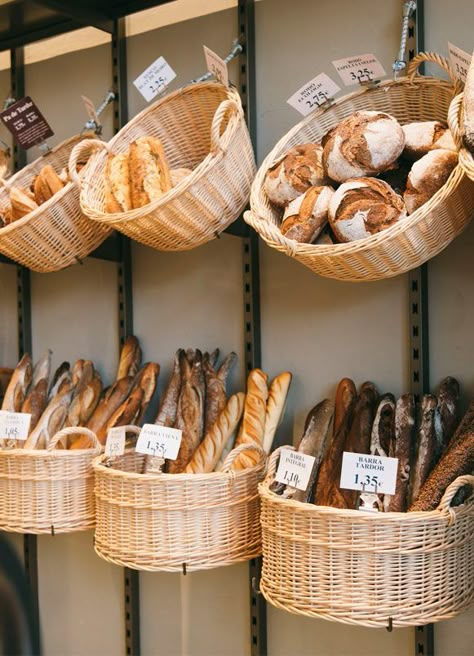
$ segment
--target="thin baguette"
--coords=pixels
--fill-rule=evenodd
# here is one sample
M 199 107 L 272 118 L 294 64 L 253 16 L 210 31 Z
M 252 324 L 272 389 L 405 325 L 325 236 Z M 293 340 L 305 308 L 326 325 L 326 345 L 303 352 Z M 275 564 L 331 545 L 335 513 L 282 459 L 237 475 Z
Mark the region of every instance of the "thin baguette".
M 266 407 L 263 442 L 263 449 L 268 454 L 271 450 L 275 434 L 284 412 L 285 404 L 292 378 L 291 372 L 283 372 L 274 378 L 270 386 Z
M 268 377 L 266 373 L 257 368 L 251 371 L 248 377 L 247 388 L 247 394 L 244 406 L 244 410 L 241 428 L 236 440 L 235 446 L 239 446 L 243 444 L 261 445 L 263 440 L 265 426 L 266 410 L 266 406 L 268 395 L 268 389 L 267 385 Z M 258 460 L 258 453 L 253 451 L 252 452 L 239 454 L 232 464 L 231 468 L 235 470 L 243 469 L 254 465 Z

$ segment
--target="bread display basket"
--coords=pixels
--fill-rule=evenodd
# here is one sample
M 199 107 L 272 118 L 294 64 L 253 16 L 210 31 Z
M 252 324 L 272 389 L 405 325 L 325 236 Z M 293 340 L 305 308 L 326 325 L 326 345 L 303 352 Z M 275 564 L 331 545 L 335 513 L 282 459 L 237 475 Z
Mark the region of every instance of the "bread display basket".
M 464 99 L 463 92 L 453 99 L 449 110 L 448 119 L 449 126 L 455 140 L 459 148 L 459 162 L 466 175 L 474 182 L 474 155 L 465 146 L 462 139 L 463 138 L 461 127 L 462 123 L 463 101 Z
M 142 474 L 145 456 L 128 449 L 123 456 L 115 457 L 109 467 L 105 454 L 94 460 L 96 509 L 95 550 L 99 556 L 112 563 L 139 570 L 176 572 L 208 569 L 251 559 L 261 554 L 261 533 L 259 519 L 258 485 L 265 475 L 266 457 L 261 447 L 243 445 L 233 450 L 226 459 L 222 471 L 204 474 Z M 246 448 L 258 451 L 261 459 L 253 466 L 237 472 L 228 469 L 235 457 Z
M 100 452 L 102 448 L 95 434 L 87 428 L 73 427 L 61 430 L 52 438 L 47 449 L 0 449 L 0 530 L 19 533 L 42 534 L 52 534 L 74 532 L 93 528 L 95 524 L 95 510 L 93 490 L 93 476 L 92 461 Z M 72 450 L 54 448 L 62 437 L 80 434 L 87 435 L 91 441 L 91 448 Z
M 171 251 L 188 250 L 215 238 L 238 217 L 248 201 L 251 185 L 256 171 L 253 152 L 239 96 L 235 90 L 214 82 L 204 82 L 189 85 L 160 99 L 133 118 L 108 144 L 98 143 L 103 152 L 96 154 L 81 182 L 80 202 L 83 211 L 94 223 L 114 228 L 133 239 L 158 250 Z M 170 169 L 185 168 L 193 171 L 162 196 L 143 207 L 123 212 L 109 213 L 105 212 L 105 188 L 104 175 L 109 152 L 116 154 L 126 152 L 131 142 L 142 136 L 152 136 L 162 142 Z M 70 162 L 70 173 L 74 176 L 76 159 L 89 144 L 85 142 L 74 149 Z
M 81 210 L 79 202 L 79 191 L 74 183 L 70 182 L 30 213 L 0 229 L 0 253 L 34 271 L 41 272 L 57 271 L 78 262 L 101 244 L 111 231 L 108 226 L 91 223 Z M 2 179 L 0 189 L 0 211 L 9 208 L 9 188 L 15 186 L 28 189 L 36 176 L 45 165 L 51 165 L 58 173 L 67 166 L 70 154 L 74 146 L 81 141 L 81 136 L 75 136 L 63 142 L 22 169 L 6 181 Z
M 474 603 L 474 498 L 473 494 L 462 506 L 452 507 L 451 502 L 457 491 L 464 485 L 474 486 L 474 476 L 460 476 L 448 487 L 437 509 L 429 512 L 383 513 L 340 509 L 285 499 L 271 491 L 279 456 L 279 448 L 270 456 L 268 476 L 260 486 L 263 562 L 260 588 L 266 600 L 278 608 L 301 615 L 369 627 L 396 627 L 420 625 L 448 619 L 462 612 Z
M 458 163 L 442 188 L 427 202 L 407 218 L 372 236 L 353 242 L 329 245 L 303 244 L 284 236 L 280 230 L 280 215 L 269 201 L 264 189 L 265 174 L 292 146 L 310 142 L 318 143 L 326 133 L 343 119 L 360 110 L 373 110 L 389 113 L 402 124 L 416 121 L 439 120 L 446 121 L 451 101 L 460 88 L 447 61 L 433 53 L 421 53 L 410 62 L 407 77 L 385 81 L 370 88 L 366 87 L 335 100 L 331 105 L 319 109 L 304 119 L 283 137 L 265 159 L 258 171 L 251 192 L 251 210 L 245 214 L 245 219 L 259 234 L 269 246 L 294 258 L 318 274 L 326 277 L 349 281 L 369 281 L 392 277 L 419 266 L 443 250 L 469 224 L 474 204 L 474 187 Z M 424 62 L 435 62 L 449 73 L 451 81 L 416 75 L 417 69 Z

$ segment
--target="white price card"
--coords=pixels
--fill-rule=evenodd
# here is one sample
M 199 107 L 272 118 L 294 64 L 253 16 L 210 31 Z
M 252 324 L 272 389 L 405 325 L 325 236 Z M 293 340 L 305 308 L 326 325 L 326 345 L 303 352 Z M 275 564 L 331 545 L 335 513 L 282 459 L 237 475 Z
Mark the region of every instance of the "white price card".
M 332 62 L 343 82 L 347 86 L 356 84 L 365 83 L 380 79 L 386 75 L 386 73 L 381 64 L 373 54 L 362 54 L 364 55 L 355 56 L 333 61 Z
M 304 491 L 306 490 L 309 482 L 315 459 L 313 456 L 308 455 L 287 449 L 282 449 L 280 453 L 279 465 L 274 479 L 279 483 L 283 483 Z
M 463 84 L 466 82 L 468 70 L 470 66 L 472 55 L 464 51 L 456 46 L 448 42 L 448 47 L 451 64 L 454 70 L 456 78 L 460 80 Z
M 225 85 L 225 86 L 229 86 L 229 81 L 228 70 L 227 65 L 221 57 L 211 50 L 206 46 L 203 46 L 206 63 L 209 72 L 213 74 L 217 81 Z
M 182 430 L 153 424 L 144 424 L 139 435 L 136 445 L 136 452 L 149 455 L 160 457 L 171 460 L 177 459 L 182 437 Z
M 398 458 L 383 457 L 349 452 L 344 452 L 343 457 L 340 484 L 340 488 L 387 494 L 395 494 L 398 463 Z
M 24 441 L 28 437 L 31 420 L 31 414 L 27 413 L 18 413 L 0 410 L 0 439 L 11 439 Z
M 81 98 L 84 104 L 85 108 L 90 120 L 96 123 L 98 123 L 98 116 L 97 116 L 95 107 L 92 101 L 87 97 L 81 94 Z
M 166 61 L 161 55 L 157 60 L 150 65 L 133 83 L 144 98 L 148 101 L 152 100 L 157 94 L 164 90 L 169 83 L 176 77 L 176 74 Z
M 105 448 L 105 456 L 119 456 L 123 455 L 125 451 L 126 437 L 126 431 L 124 426 L 119 426 L 108 429 L 107 436 Z
M 286 101 L 299 112 L 305 116 L 312 112 L 326 102 L 340 91 L 340 87 L 325 73 L 321 73 L 303 86 Z

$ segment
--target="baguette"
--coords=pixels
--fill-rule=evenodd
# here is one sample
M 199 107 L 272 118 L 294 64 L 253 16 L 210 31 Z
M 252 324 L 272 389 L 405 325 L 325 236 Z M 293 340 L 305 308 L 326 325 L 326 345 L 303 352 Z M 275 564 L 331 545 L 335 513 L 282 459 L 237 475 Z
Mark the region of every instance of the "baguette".
M 33 431 L 38 423 L 47 403 L 48 380 L 45 378 L 41 378 L 31 390 L 31 387 L 22 405 L 21 412 L 31 414 L 31 418 L 29 432 Z
M 245 394 L 239 393 L 230 397 L 225 407 L 193 455 L 185 470 L 186 473 L 205 473 L 214 471 L 220 457 L 221 453 L 229 438 L 235 431 L 243 413 L 245 400 Z
M 333 435 L 336 435 L 349 408 L 353 402 L 357 395 L 356 387 L 352 379 L 348 378 L 343 378 L 338 384 L 336 392 L 335 405 L 334 420 Z
M 137 338 L 133 335 L 126 338 L 121 351 L 119 363 L 116 380 L 119 380 L 128 376 L 136 376 L 141 366 L 142 354 Z
M 247 386 L 247 394 L 245 402 L 242 423 L 235 444 L 236 447 L 245 444 L 261 445 L 263 439 L 264 433 L 266 413 L 266 406 L 268 395 L 267 381 L 269 376 L 258 368 L 251 371 L 248 377 Z M 239 454 L 233 462 L 231 468 L 235 470 L 243 469 L 255 465 L 258 459 L 258 454 L 254 452 Z
M 141 425 L 150 402 L 155 392 L 160 369 L 159 364 L 151 362 L 144 365 L 137 375 L 134 382 L 134 387 L 138 386 L 143 392 L 140 411 L 136 419 L 137 425 Z
M 397 481 L 394 495 L 384 495 L 383 504 L 385 512 L 402 512 L 406 511 L 408 498 L 408 490 L 410 475 L 412 455 L 416 429 L 415 414 L 415 403 L 413 395 L 409 394 L 405 394 L 397 400 L 395 408 L 395 437 L 390 446 L 389 457 L 398 458 Z
M 32 194 L 26 190 L 18 187 L 14 186 L 10 188 L 10 201 L 11 205 L 10 220 L 12 222 L 18 220 L 38 208 L 38 206 Z
M 64 184 L 59 177 L 51 165 L 45 165 L 36 177 L 33 184 L 33 191 L 35 200 L 38 205 L 40 205 L 50 199 L 55 194 L 63 188 Z
M 11 412 L 20 412 L 28 389 L 32 381 L 33 371 L 31 356 L 27 353 L 25 353 L 15 369 L 5 392 L 2 404 L 2 409 Z
M 434 464 L 434 458 L 436 451 L 436 445 L 437 439 L 436 434 L 435 415 L 437 404 L 437 398 L 430 394 L 427 394 L 423 396 L 419 410 L 418 427 L 416 438 L 414 466 L 411 471 L 410 480 L 410 503 L 412 503 L 417 497 Z
M 57 368 L 53 376 L 48 393 L 48 401 L 56 395 L 63 384 L 69 384 L 71 381 L 70 363 L 65 361 Z
M 136 387 L 110 417 L 108 421 L 100 427 L 96 434 L 99 441 L 102 445 L 105 445 L 109 429 L 119 426 L 135 425 L 140 411 L 144 393 L 140 387 Z
M 237 358 L 235 353 L 231 352 L 224 361 L 217 373 L 211 363 L 209 354 L 205 354 L 203 358 L 203 368 L 206 386 L 205 403 L 205 421 L 204 432 L 207 434 L 212 427 L 214 423 L 222 412 L 226 405 L 226 380 Z
M 41 379 L 45 379 L 49 385 L 49 381 L 51 366 L 51 360 L 52 352 L 48 348 L 34 366 L 31 384 L 31 387 L 34 388 Z
M 287 396 L 293 375 L 289 372 L 283 372 L 274 378 L 270 386 L 266 407 L 263 440 L 263 448 L 266 453 L 270 453 L 277 428 L 283 415 Z
M 132 209 L 130 176 L 129 163 L 129 152 L 114 155 L 110 153 L 107 160 L 105 174 L 105 211 L 111 213 L 119 213 L 128 211 Z
M 441 382 L 438 394 L 438 406 L 437 411 L 441 425 L 440 427 L 441 439 L 436 457 L 437 460 L 447 448 L 453 436 L 458 423 L 458 418 L 460 394 L 460 389 L 458 381 L 451 377 L 447 377 Z
M 172 187 L 168 166 L 162 144 L 157 138 L 143 136 L 130 144 L 129 153 L 130 191 L 132 208 L 140 208 L 157 199 Z
M 72 385 L 69 383 L 61 386 L 60 390 L 49 402 L 34 430 L 29 435 L 24 445 L 25 449 L 46 449 L 52 437 L 63 427 L 67 417 L 69 405 L 72 398 Z
M 395 400 L 393 394 L 384 394 L 381 399 L 378 406 L 373 424 L 371 435 L 370 454 L 383 457 L 388 457 L 391 445 L 394 439 L 395 425 L 394 427 L 395 413 Z

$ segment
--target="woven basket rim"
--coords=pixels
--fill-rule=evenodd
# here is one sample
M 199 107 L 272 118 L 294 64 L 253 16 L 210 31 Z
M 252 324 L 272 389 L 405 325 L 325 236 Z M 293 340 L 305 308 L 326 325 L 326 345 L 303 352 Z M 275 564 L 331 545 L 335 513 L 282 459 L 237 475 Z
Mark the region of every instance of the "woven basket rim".
M 65 195 L 75 191 L 78 187 L 70 180 L 62 189 L 57 192 L 49 199 L 24 216 L 0 228 L 0 237 L 25 225 L 36 218 L 40 217 L 41 213 L 47 211 L 55 204 L 61 201 Z M 15 186 L 15 181 L 19 176 L 29 172 L 32 169 L 43 159 L 49 155 L 53 155 L 58 151 L 68 147 L 74 141 L 80 142 L 84 137 L 79 134 L 67 139 L 58 144 L 53 148 L 22 168 L 7 180 L 3 188 L 7 191 L 11 186 Z
M 357 519 L 357 522 L 380 522 L 389 524 L 397 521 L 414 522 L 422 520 L 439 520 L 444 518 L 450 523 L 450 513 L 453 512 L 456 516 L 462 514 L 469 513 L 474 514 L 474 493 L 460 506 L 452 507 L 449 512 L 444 512 L 439 507 L 431 511 L 389 512 L 367 512 L 351 509 L 344 509 L 307 503 L 295 500 L 283 498 L 269 489 L 269 481 L 262 481 L 258 487 L 260 496 L 270 503 L 281 506 L 299 513 L 333 515 L 342 519 L 352 520 Z
M 227 148 L 219 146 L 215 150 L 211 150 L 201 162 L 186 176 L 176 185 L 143 207 L 121 212 L 112 213 L 93 208 L 94 220 L 111 226 L 135 221 L 155 212 L 188 191 L 190 187 L 199 182 L 218 165 L 221 159 L 226 153 Z M 105 145 L 104 149 L 91 157 L 91 167 L 103 173 L 105 166 L 105 159 L 108 153 L 114 153 L 114 145 L 123 139 L 124 132 L 132 125 L 138 123 L 145 116 L 167 103 L 171 102 L 178 96 L 208 88 L 221 87 L 227 96 L 226 100 L 234 101 L 238 108 L 238 113 L 230 118 L 226 131 L 227 141 L 230 142 L 238 129 L 240 121 L 244 120 L 240 96 L 234 87 L 226 87 L 220 83 L 211 81 L 188 85 L 177 90 L 158 100 L 131 119 L 124 128 Z M 83 180 L 80 192 L 82 205 L 88 208 L 88 180 Z
M 100 451 L 95 447 L 91 446 L 91 447 L 80 449 L 54 449 L 50 451 L 46 449 L 24 449 L 20 448 L 6 449 L 0 449 L 0 459 L 6 457 L 26 457 L 30 458 L 33 457 L 41 459 L 48 458 L 55 458 L 80 457 L 86 455 L 97 455 Z
M 453 185 L 459 185 L 466 174 L 459 162 L 453 170 L 445 183 L 430 199 L 414 212 L 381 232 L 366 238 L 351 242 L 327 245 L 321 244 L 302 244 L 281 234 L 279 227 L 265 218 L 261 217 L 255 208 L 256 200 L 262 190 L 264 177 L 268 169 L 276 163 L 283 153 L 275 154 L 276 151 L 282 150 L 293 135 L 297 133 L 308 124 L 316 120 L 334 107 L 360 96 L 382 89 L 389 91 L 391 87 L 404 86 L 427 86 L 435 84 L 443 86 L 447 90 L 455 94 L 455 87 L 450 81 L 430 76 L 417 76 L 413 78 L 407 76 L 394 80 L 385 80 L 373 88 L 363 88 L 342 96 L 326 107 L 320 108 L 302 120 L 281 137 L 264 159 L 253 182 L 250 199 L 250 210 L 243 215 L 253 227 L 253 217 L 264 223 L 269 231 L 279 238 L 277 243 L 264 235 L 260 235 L 267 243 L 274 244 L 281 243 L 286 245 L 288 250 L 296 254 L 329 256 L 333 254 L 342 255 L 363 251 L 369 246 L 376 247 L 378 243 L 388 241 L 423 221 L 439 203 L 451 195 L 451 189 Z

